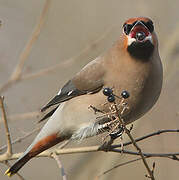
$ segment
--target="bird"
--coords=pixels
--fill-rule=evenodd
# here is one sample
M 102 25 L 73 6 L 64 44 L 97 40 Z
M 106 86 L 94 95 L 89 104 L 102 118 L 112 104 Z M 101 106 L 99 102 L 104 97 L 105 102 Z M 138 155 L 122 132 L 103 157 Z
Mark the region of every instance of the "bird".
M 50 118 L 43 127 L 32 143 L 23 154 L 5 173 L 6 175 L 11 176 L 16 173 L 31 159 L 45 150 L 65 140 L 80 140 L 97 135 L 101 133 L 100 129 L 105 123 L 111 120 L 107 118 L 96 118 L 103 113 L 100 112 L 109 113 L 110 102 L 106 104 L 106 99 L 104 96 L 104 88 L 112 88 L 112 90 L 115 95 L 119 95 L 124 89 L 131 94 L 126 100 L 129 107 L 123 115 L 123 119 L 126 125 L 138 119 L 148 112 L 154 105 L 158 99 L 161 92 L 163 79 L 163 70 L 158 48 L 158 41 L 156 33 L 155 33 L 153 21 L 147 17 L 134 17 L 127 20 L 123 25 L 121 34 L 114 44 L 108 50 L 98 57 L 87 64 L 66 83 L 60 90 L 41 110 L 42 112 L 46 112 L 46 110 L 52 108 L 40 121 Z M 94 110 L 89 108 L 90 105 L 101 111 L 95 113 Z M 116 103 L 120 104 L 120 99 L 116 99 Z

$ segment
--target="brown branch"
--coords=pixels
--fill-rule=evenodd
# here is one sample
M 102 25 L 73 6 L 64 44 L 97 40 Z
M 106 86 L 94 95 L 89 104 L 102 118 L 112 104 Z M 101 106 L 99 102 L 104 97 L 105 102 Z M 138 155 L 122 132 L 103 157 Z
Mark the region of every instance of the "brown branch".
M 135 139 L 136 142 L 138 142 L 151 137 L 162 134 L 163 133 L 170 133 L 179 132 L 179 129 L 165 129 L 167 130 L 163 129 L 165 130 L 159 130 L 157 131 L 146 135 Z M 133 143 L 131 142 L 133 141 L 128 141 L 130 142 L 123 143 L 123 146 L 127 146 Z M 115 145 L 112 145 L 112 148 L 117 148 L 121 147 L 121 144 L 117 145 L 119 144 Z
M 5 111 L 4 104 L 4 97 L 0 96 L 0 106 L 2 113 L 2 119 L 4 122 L 6 134 L 7 140 L 7 150 L 5 154 L 5 155 L 9 157 L 10 156 L 12 155 L 12 148 L 11 141 L 10 132 L 8 126 L 8 124 Z
M 67 154 L 87 152 L 94 152 L 103 150 L 100 148 L 102 147 L 95 146 L 91 146 L 93 147 L 75 148 L 64 149 L 62 150 L 58 148 L 54 150 L 48 150 L 38 155 L 37 157 L 52 157 L 52 154 L 58 155 L 61 154 Z M 128 151 L 126 150 L 116 149 L 117 147 L 116 145 L 110 147 L 109 151 L 114 152 L 127 154 L 134 155 L 140 155 L 141 157 L 141 152 L 144 158 L 155 157 L 163 157 L 179 161 L 179 158 L 177 157 L 179 154 L 179 153 L 142 153 L 137 147 L 135 148 L 139 151 L 138 152 Z M 7 160 L 16 159 L 20 157 L 23 153 L 12 154 L 12 149 L 11 144 L 10 137 L 9 133 L 7 133 L 8 137 L 8 143 L 7 147 L 10 147 L 11 151 L 10 155 L 7 156 L 7 153 L 4 153 L 4 154 L 0 156 L 0 162 L 6 162 Z M 162 133 L 171 132 L 179 132 L 179 130 L 178 129 L 174 130 L 170 129 L 171 130 L 161 130 L 147 135 L 136 139 L 137 140 L 132 139 L 134 140 L 131 139 L 131 142 L 128 142 L 123 145 L 126 146 L 137 141 L 140 141 L 153 136 L 158 135 Z M 6 120 L 6 125 L 7 125 L 7 121 L 5 112 L 4 108 L 3 99 L 1 96 L 0 101 L 1 99 L 0 103 L 2 111 L 2 119 Z M 61 147 L 61 148 L 66 145 L 69 141 L 66 141 Z M 6 132 L 9 132 L 8 126 L 5 126 L 6 128 Z M 118 145 L 119 148 L 122 145 Z M 129 132 L 130 134 L 130 131 L 126 128 Z M 32 132 L 29 134 L 33 134 Z M 153 170 L 151 170 L 152 172 L 153 174 Z M 149 177 L 151 178 L 151 174 Z M 6 151 L 9 152 L 9 150 Z M 27 137 L 22 137 L 25 138 Z
M 144 165 L 146 168 L 149 174 L 149 177 L 153 180 L 155 180 L 153 173 L 153 172 L 150 168 L 141 149 L 140 148 L 137 144 L 135 140 L 132 136 L 130 132 L 127 128 L 126 125 L 123 120 L 121 116 L 119 115 L 123 113 L 123 112 L 120 113 L 116 104 L 117 103 L 114 103 L 115 111 L 116 109 L 116 114 L 119 120 L 119 121 L 123 127 L 126 134 L 127 134 L 131 141 L 134 146 L 140 155 L 144 164 Z M 125 106 L 124 109 L 122 110 L 125 110 Z
M 39 77 L 46 75 L 55 71 L 60 68 L 68 67 L 70 65 L 72 66 L 76 61 L 78 59 L 86 53 L 91 49 L 93 48 L 109 34 L 115 26 L 114 24 L 114 26 L 108 29 L 102 36 L 97 39 L 92 43 L 82 50 L 79 54 L 72 58 L 70 58 L 61 63 L 54 65 L 45 69 L 40 70 L 37 72 L 32 73 L 28 74 L 22 75 L 22 69 L 24 65 L 25 61 L 30 53 L 31 47 L 35 42 L 39 34 L 41 29 L 38 30 L 40 31 L 34 31 L 34 32 L 31 39 L 28 43 L 26 47 L 22 53 L 18 64 L 16 67 L 16 68 L 12 74 L 10 79 L 4 84 L 0 87 L 0 93 L 4 92 L 6 90 L 13 85 L 13 84 L 21 81 Z M 37 28 L 41 28 L 43 24 L 42 18 L 45 18 L 45 14 L 47 13 L 47 6 L 49 9 L 49 6 L 50 0 L 47 0 L 42 14 L 43 14 L 43 16 L 41 15 L 40 21 L 41 25 L 37 26 Z M 35 33 L 35 37 L 33 36 Z M 28 45 L 29 43 L 29 47 Z
M 111 31 L 115 26 L 113 26 L 113 27 L 109 29 L 97 39 L 89 45 L 84 48 L 81 52 L 72 58 L 70 58 L 66 60 L 65 61 L 60 63 L 47 68 L 42 70 L 40 70 L 37 72 L 25 75 L 24 74 L 21 78 L 21 80 L 25 80 L 35 78 L 40 77 L 47 74 L 55 71 L 59 69 L 60 68 L 64 68 L 69 67 L 69 65 L 73 66 L 73 63 L 76 63 L 77 59 L 78 59 L 82 56 L 84 55 L 94 47 L 106 37 Z
M 36 41 L 40 33 L 42 27 L 45 21 L 45 18 L 49 8 L 50 2 L 52 0 L 46 0 L 45 4 L 40 17 L 39 21 L 36 26 L 34 31 L 30 39 L 27 43 L 25 47 L 20 56 L 19 61 L 12 74 L 8 81 L 3 85 L 2 85 L 0 89 L 0 94 L 8 88 L 12 86 L 11 85 L 20 80 L 22 72 L 25 62 L 27 59 L 31 51 L 33 45 Z
M 173 153 L 147 153 L 143 152 L 143 156 L 148 157 L 164 157 L 179 161 L 179 159 L 176 157 L 179 156 L 179 152 Z M 115 149 L 110 149 L 110 151 L 119 153 L 124 152 L 124 154 L 134 155 L 138 155 L 136 156 L 140 155 L 140 152 L 136 152 L 127 150 Z
M 72 151 L 77 151 L 76 153 L 80 153 L 87 152 L 99 151 L 98 146 L 92 146 L 91 148 L 87 147 L 81 148 L 73 149 L 75 148 L 64 149 L 65 151 L 59 153 L 66 154 L 71 153 L 75 153 L 75 152 Z M 153 136 L 158 135 L 162 133 L 166 133 L 171 132 L 171 133 L 175 132 L 179 132 L 179 130 L 178 129 L 174 130 L 171 129 L 167 130 L 160 130 L 150 134 L 140 137 L 135 139 L 136 142 L 138 142 Z M 20 137 L 15 140 L 11 142 L 13 144 L 21 141 L 28 137 L 40 129 L 41 128 L 38 128 L 28 133 L 24 136 Z M 173 157 L 174 155 L 178 155 L 177 153 L 173 153 L 172 155 L 171 153 L 165 154 L 159 153 L 157 154 L 144 154 L 147 156 L 154 156 L 155 158 L 155 155 L 158 156 L 164 157 L 169 156 Z M 109 150 L 114 152 L 118 152 L 121 153 L 122 151 L 115 148 L 120 148 L 121 146 L 121 144 L 116 144 L 118 145 L 112 145 Z M 60 149 L 64 148 L 70 141 L 66 141 L 57 148 L 57 150 Z M 127 146 L 133 143 L 130 141 L 122 144 L 124 145 L 122 146 Z M 125 153 L 135 155 L 139 155 L 134 152 L 132 153 L 128 151 L 125 151 Z M 7 146 L 8 145 L 3 145 L 5 146 L 0 147 L 0 151 L 4 150 Z M 0 155 L 0 161 L 7 160 L 5 159 L 1 160 L 2 155 L 1 157 Z M 49 156 L 48 152 L 46 155 L 47 156 Z M 89 148 L 89 151 L 87 151 L 87 148 Z M 13 157 L 16 157 L 16 154 L 15 156 Z M 80 151 L 81 149 L 81 152 Z M 17 155 L 18 156 L 18 153 Z
M 58 149 L 62 149 L 69 144 L 70 140 L 67 140 L 59 146 L 58 145 Z
M 106 174 L 119 167 L 130 164 L 131 163 L 141 160 L 143 158 L 138 158 L 122 163 L 119 164 L 103 172 L 97 176 L 96 176 L 95 180 L 97 180 L 102 176 Z M 173 156 L 169 157 L 171 156 L 166 157 L 170 159 L 179 161 L 179 160 L 174 154 Z M 146 158 L 150 158 L 153 156 L 146 156 Z
M 70 58 L 66 60 L 63 62 L 61 62 L 52 66 L 38 71 L 30 74 L 23 75 L 21 78 L 21 80 L 26 80 L 35 78 L 39 77 L 38 78 L 44 75 L 46 75 L 55 71 L 59 69 L 60 68 L 65 68 L 69 66 L 70 65 L 72 66 L 76 61 L 79 57 L 80 56 L 75 56 L 77 57 Z M 81 55 L 81 54 L 83 51 L 79 54 Z
M 96 175 L 95 180 L 97 180 L 102 176 L 106 174 L 119 167 L 124 166 L 131 163 L 141 160 L 143 158 L 137 158 L 133 160 L 132 160 L 122 163 L 119 164 L 103 172 L 97 176 Z M 149 157 L 148 156 L 148 158 L 149 158 Z
M 136 142 L 138 142 L 148 138 L 152 137 L 156 135 L 159 135 L 163 133 L 170 133 L 179 132 L 179 129 L 169 129 L 167 130 L 159 130 L 157 131 L 146 135 L 135 139 Z M 19 143 L 41 129 L 41 128 L 42 127 L 38 128 L 25 134 L 24 136 L 19 137 L 16 139 L 11 141 L 11 144 L 14 144 Z M 69 144 L 70 140 L 69 140 L 67 141 L 66 141 L 58 147 L 58 149 L 62 149 L 63 148 L 68 144 Z M 111 148 L 112 149 L 121 147 L 121 144 L 115 144 L 117 145 L 112 145 Z M 124 145 L 122 146 L 127 146 L 132 144 L 132 142 L 130 141 L 122 144 Z M 7 148 L 7 145 L 5 145 L 3 146 L 0 147 L 0 152 Z
M 46 0 L 46 1 L 41 14 L 40 17 L 39 21 L 36 26 L 29 41 L 27 43 L 22 53 L 21 53 L 19 61 L 14 71 L 11 76 L 10 80 L 15 81 L 20 78 L 21 74 L 22 74 L 22 70 L 24 66 L 25 62 L 27 59 L 29 55 L 33 45 L 36 41 L 40 33 L 42 27 L 45 21 L 45 18 L 49 8 L 50 2 L 50 0 Z
M 52 152 L 53 153 L 56 153 L 58 155 L 68 154 L 81 153 L 95 152 L 100 151 L 104 151 L 101 148 L 101 146 L 90 146 L 88 147 L 71 148 L 61 149 L 56 148 L 54 149 L 50 149 L 43 152 L 36 156 L 37 157 L 51 157 Z M 144 156 L 149 157 L 164 157 L 169 158 L 175 160 L 177 160 L 176 156 L 179 156 L 179 152 L 175 152 L 177 153 L 143 153 Z M 7 157 L 3 155 L 0 155 L 0 162 L 4 162 L 6 160 L 13 160 L 18 159 L 21 155 L 22 157 L 23 152 L 19 153 L 16 153 L 11 156 L 12 157 Z M 127 151 L 129 150 L 114 149 L 110 148 L 109 151 L 111 152 L 122 153 L 132 155 L 140 155 L 140 153 L 139 152 Z

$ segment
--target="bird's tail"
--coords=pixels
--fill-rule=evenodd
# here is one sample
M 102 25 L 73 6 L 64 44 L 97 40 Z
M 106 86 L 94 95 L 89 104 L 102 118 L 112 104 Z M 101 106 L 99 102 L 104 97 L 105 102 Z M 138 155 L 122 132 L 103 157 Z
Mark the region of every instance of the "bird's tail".
M 19 171 L 30 159 L 47 149 L 66 139 L 68 137 L 60 137 L 56 135 L 58 134 L 52 134 L 36 142 L 35 145 L 33 142 L 32 144 L 16 162 L 5 172 L 5 175 L 9 176 L 9 177 L 13 175 Z
M 19 169 L 20 169 L 31 159 L 27 153 L 26 155 L 22 157 L 17 161 L 13 164 L 14 165 L 10 167 L 5 173 L 5 175 L 9 176 L 10 177 L 19 171 Z

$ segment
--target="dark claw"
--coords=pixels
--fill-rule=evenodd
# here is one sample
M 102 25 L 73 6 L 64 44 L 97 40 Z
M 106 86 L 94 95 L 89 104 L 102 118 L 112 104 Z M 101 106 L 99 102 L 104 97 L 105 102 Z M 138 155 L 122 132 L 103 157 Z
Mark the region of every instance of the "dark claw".
M 111 138 L 110 140 L 103 143 L 99 148 L 99 150 L 104 150 L 102 151 L 108 152 L 110 149 L 114 139 Z
M 110 95 L 110 97 L 109 95 L 107 99 L 108 101 L 108 102 L 112 103 L 113 101 L 114 103 L 115 99 L 114 95 Z

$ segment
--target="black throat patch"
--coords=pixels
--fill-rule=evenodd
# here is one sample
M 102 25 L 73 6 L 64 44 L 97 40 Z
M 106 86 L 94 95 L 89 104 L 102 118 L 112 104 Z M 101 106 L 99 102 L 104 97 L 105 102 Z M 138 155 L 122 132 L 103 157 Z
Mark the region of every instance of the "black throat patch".
M 131 56 L 137 59 L 141 60 L 148 61 L 152 54 L 154 50 L 154 45 L 148 40 L 144 42 L 133 42 L 129 47 L 128 45 L 127 50 Z

